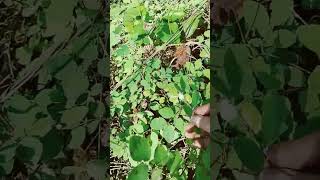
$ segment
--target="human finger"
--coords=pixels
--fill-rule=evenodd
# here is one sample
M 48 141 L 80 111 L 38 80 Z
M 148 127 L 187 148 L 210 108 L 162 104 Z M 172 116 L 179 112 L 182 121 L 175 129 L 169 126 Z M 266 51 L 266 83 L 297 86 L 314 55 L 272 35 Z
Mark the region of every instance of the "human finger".
M 193 112 L 193 114 L 199 115 L 206 116 L 210 115 L 210 104 L 206 104 L 201 106 L 200 106 L 196 108 Z
M 276 167 L 282 167 L 294 169 L 305 170 L 320 170 L 320 155 L 319 151 L 320 147 L 320 132 L 317 132 L 296 140 L 289 141 L 274 145 L 267 151 L 267 159 L 270 165 Z
M 207 137 L 201 137 L 203 138 L 198 138 L 194 140 L 193 145 L 194 146 L 201 149 L 201 148 L 205 148 L 209 145 L 210 141 L 211 140 Z
M 294 171 L 280 169 L 270 168 L 266 168 L 261 172 L 259 176 L 259 180 L 318 180 L 320 179 L 320 175 L 318 174 L 307 173 Z
M 191 118 L 191 122 L 197 127 L 209 133 L 210 133 L 210 116 L 203 116 L 197 115 L 193 115 Z

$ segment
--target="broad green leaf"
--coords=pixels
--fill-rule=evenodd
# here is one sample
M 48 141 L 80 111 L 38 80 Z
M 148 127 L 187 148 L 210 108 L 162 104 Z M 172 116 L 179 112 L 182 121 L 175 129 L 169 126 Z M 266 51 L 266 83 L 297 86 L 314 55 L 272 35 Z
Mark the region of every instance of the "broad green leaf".
M 167 128 L 167 122 L 164 120 L 166 119 L 164 119 L 160 117 L 161 118 L 156 118 L 152 120 L 150 125 L 152 129 L 157 130 L 161 130 L 165 128 L 166 126 Z
M 51 104 L 52 102 L 50 98 L 50 94 L 51 94 L 53 90 L 51 89 L 45 89 L 41 91 L 37 94 L 37 95 L 34 100 L 42 109 L 43 107 L 44 112 L 48 111 L 47 110 L 47 106 Z
M 129 144 L 129 148 L 130 154 L 133 160 L 138 161 L 147 161 L 150 159 L 151 153 L 151 144 L 148 139 L 144 138 L 145 137 L 136 136 L 132 136 L 130 139 Z
M 174 173 L 179 169 L 183 162 L 183 159 L 180 153 L 181 152 L 176 151 L 175 152 L 171 154 L 170 160 L 168 161 L 167 166 L 169 170 L 170 174 L 173 174 Z
M 166 165 L 167 161 L 168 163 L 169 157 L 169 153 L 167 149 L 164 145 L 158 145 L 155 151 L 154 157 L 154 161 L 157 165 L 161 167 L 162 166 Z
M 292 32 L 288 30 L 287 30 L 282 29 L 277 31 L 278 35 L 278 37 L 279 43 L 281 48 L 287 48 L 294 44 L 296 41 L 296 34 L 295 34 Z
M 101 76 L 106 77 L 110 74 L 109 73 L 107 70 L 108 70 L 107 60 L 105 59 L 100 59 L 97 66 L 98 68 L 98 72 Z
M 19 144 L 19 146 L 17 149 L 17 156 L 21 161 L 28 162 L 32 162 L 34 165 L 38 163 L 41 157 L 43 151 L 43 147 L 42 144 L 39 139 L 32 137 L 27 137 L 23 139 L 22 140 Z
M 263 138 L 267 144 L 273 143 L 280 134 L 281 132 L 281 128 L 285 122 L 288 117 L 290 110 L 290 103 L 288 99 L 286 97 L 278 95 L 267 95 L 264 97 L 262 109 L 263 113 L 262 130 Z
M 160 108 L 159 113 L 163 118 L 168 119 L 173 118 L 175 116 L 174 112 L 171 108 L 167 107 L 165 107 L 161 109 Z
M 83 119 L 87 113 L 88 112 L 88 108 L 84 106 L 77 106 L 79 107 L 75 107 L 71 109 L 69 109 L 64 111 L 61 119 L 61 123 L 62 123 L 66 125 L 65 127 L 66 129 L 70 129 L 79 124 Z
M 308 84 L 309 88 L 312 92 L 319 93 L 320 93 L 320 66 L 316 66 L 316 67 L 310 75 L 308 80 Z
M 0 151 L 0 163 L 5 163 L 9 161 L 14 157 L 16 152 L 17 146 L 16 144 L 11 142 L 11 144 L 8 140 L 8 142 L 4 143 L 1 148 Z
M 130 51 L 128 46 L 127 45 L 124 45 L 120 46 L 115 52 L 114 51 L 115 55 L 120 56 L 125 56 L 129 55 Z
M 18 63 L 24 65 L 28 65 L 30 63 L 32 55 L 32 50 L 31 50 L 27 47 L 19 47 L 21 48 L 17 48 L 16 51 L 16 58 L 18 59 Z
M 166 125 L 168 126 L 163 129 L 161 134 L 165 140 L 169 143 L 170 143 L 179 138 L 179 134 L 175 129 L 175 127 L 171 125 Z
M 31 128 L 29 130 L 28 128 L 27 134 L 31 135 L 32 136 L 38 136 L 42 137 L 46 135 L 52 128 L 55 123 L 50 117 L 45 117 L 47 118 L 41 118 L 37 120 L 33 123 Z
M 98 84 L 93 85 L 91 88 L 90 94 L 93 96 L 96 96 L 100 94 L 101 92 L 102 94 L 102 90 L 103 88 L 101 83 L 96 83 Z
M 60 153 L 64 146 L 64 137 L 55 129 L 51 129 L 41 140 L 41 141 L 43 145 L 43 151 L 41 159 L 43 160 L 47 160 L 52 159 L 58 155 Z M 53 142 L 55 143 L 52 143 Z
M 162 173 L 162 169 L 156 168 L 152 170 L 151 175 L 151 180 L 162 180 L 162 176 L 163 178 Z
M 84 127 L 80 126 L 76 128 L 71 131 L 71 135 L 72 137 L 68 145 L 69 148 L 74 149 L 80 148 L 80 147 L 82 144 L 86 136 L 86 129 Z
M 252 104 L 249 102 L 242 102 L 240 105 L 240 111 L 241 115 L 248 124 L 253 131 L 257 134 L 259 132 L 260 132 L 262 125 L 262 117 L 259 111 L 256 107 L 256 106 Z
M 238 156 L 244 165 L 251 170 L 258 172 L 263 169 L 264 163 L 264 155 L 256 143 L 249 139 L 245 137 L 235 138 L 233 145 L 236 152 Z
M 192 101 L 191 106 L 194 108 L 199 105 L 200 105 L 201 101 L 201 94 L 199 92 L 195 91 L 194 91 L 192 95 Z
M 293 15 L 293 11 L 294 1 L 292 0 L 273 0 L 271 3 L 271 17 L 270 22 L 273 28 L 275 26 L 284 25 Z
M 261 4 L 251 0 L 248 0 L 244 2 L 244 11 L 243 9 L 245 19 L 248 29 L 254 30 L 250 28 L 258 29 L 257 30 L 264 38 L 270 29 L 269 24 L 269 17 L 266 8 Z
M 30 101 L 25 97 L 19 94 L 17 94 L 11 97 L 10 98 L 10 99 L 6 101 L 6 106 L 9 107 L 10 107 L 18 111 L 25 111 L 32 105 Z
M 297 30 L 297 34 L 300 41 L 303 45 L 309 49 L 314 52 L 320 57 L 320 48 L 318 43 L 320 42 L 320 36 L 317 35 L 320 33 L 320 25 L 313 24 L 311 25 L 307 25 L 299 26 L 299 28 Z
M 290 78 L 288 82 L 288 86 L 289 85 L 293 87 L 303 87 L 304 85 L 306 80 L 303 72 L 297 68 L 291 67 L 289 67 L 290 73 Z
M 148 170 L 148 166 L 145 164 L 142 163 L 140 164 L 134 168 L 129 172 L 127 180 L 148 180 L 149 178 Z
M 224 63 L 225 74 L 228 81 L 229 86 L 230 86 L 229 88 L 233 96 L 238 96 L 240 93 L 240 89 L 242 81 L 243 80 L 242 77 L 243 71 L 242 73 L 241 68 L 236 60 L 236 58 L 234 54 L 231 49 L 228 49 L 226 53 L 225 52 Z
M 73 0 L 67 1 L 67 2 L 63 0 L 56 0 L 51 2 L 47 10 L 46 11 L 46 30 L 45 34 L 48 36 L 54 35 L 58 36 L 58 39 L 61 40 L 64 38 L 71 32 L 69 28 L 66 27 L 68 22 L 73 18 L 73 10 L 77 2 L 77 1 Z
M 61 84 L 63 87 L 65 97 L 69 100 L 67 106 L 69 107 L 73 105 L 79 96 L 87 92 L 89 85 L 89 83 L 87 75 L 78 67 L 74 61 L 72 61 L 67 65 L 57 74 L 56 73 L 56 77 L 62 81 Z
M 98 10 L 100 6 L 100 1 L 96 0 L 83 0 L 83 2 L 86 8 L 90 9 L 91 10 Z
M 175 118 L 174 121 L 174 126 L 179 130 L 181 134 L 184 134 L 185 128 L 187 124 L 184 120 L 183 122 L 183 119 L 179 118 Z
M 14 163 L 14 161 L 16 160 L 12 159 L 6 162 L 0 162 L 0 175 L 2 175 L 2 176 L 10 174 L 12 172 Z

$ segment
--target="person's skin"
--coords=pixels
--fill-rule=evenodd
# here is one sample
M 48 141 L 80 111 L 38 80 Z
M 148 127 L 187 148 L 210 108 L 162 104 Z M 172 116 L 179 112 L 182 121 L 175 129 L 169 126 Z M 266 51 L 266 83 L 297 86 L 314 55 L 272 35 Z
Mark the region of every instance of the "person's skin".
M 316 132 L 299 139 L 272 145 L 269 149 L 266 154 L 266 165 L 265 169 L 261 172 L 259 176 L 259 180 L 320 180 L 320 132 Z M 185 136 L 190 139 L 194 141 L 194 146 L 201 148 L 206 148 L 209 144 L 210 140 L 208 135 L 210 131 L 210 105 L 208 104 L 199 107 L 194 110 L 193 115 L 190 122 L 187 126 L 185 130 Z M 203 133 L 199 135 L 195 132 L 196 127 L 197 127 L 203 130 Z

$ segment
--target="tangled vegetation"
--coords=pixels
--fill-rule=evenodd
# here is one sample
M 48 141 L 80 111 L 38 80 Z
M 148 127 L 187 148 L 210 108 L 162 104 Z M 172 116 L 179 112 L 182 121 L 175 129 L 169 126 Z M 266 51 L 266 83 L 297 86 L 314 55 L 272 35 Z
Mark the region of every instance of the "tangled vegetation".
M 105 29 L 105 21 L 102 4 L 94 0 L 26 0 L 22 1 L 10 0 L 0 0 L 0 7 L 0 112 L 0 173 L 1 179 L 83 179 L 105 179 L 107 153 L 105 149 L 106 140 L 102 137 L 106 136 L 105 119 L 105 96 L 107 69 Z
M 218 114 L 213 124 L 213 146 L 215 163 L 213 169 L 214 174 L 213 179 L 240 179 L 253 180 L 265 166 L 264 150 L 272 144 L 298 138 L 320 129 L 320 101 L 319 97 L 320 67 L 319 59 L 320 53 L 319 44 L 320 40 L 319 36 L 320 32 L 318 2 L 305 0 L 300 1 L 286 0 L 259 1 L 247 0 L 243 1 L 239 0 L 242 8 L 233 9 L 226 4 L 220 3 L 218 7 L 227 12 L 237 12 L 238 16 L 230 16 L 229 21 L 220 21 L 220 27 L 215 28 L 212 42 L 213 62 L 212 81 L 214 93 L 212 97 Z M 220 14 L 215 14 L 218 19 Z M 222 23 L 227 23 L 222 27 Z
M 168 179 L 210 179 L 210 150 L 202 151 L 193 147 L 191 142 L 184 138 L 184 129 L 190 118 L 193 109 L 201 104 L 208 103 L 210 99 L 209 41 L 210 33 L 209 2 L 199 1 L 143 1 L 128 0 L 111 4 L 111 73 L 111 133 L 110 137 L 111 157 L 110 167 L 111 179 L 145 180 L 149 178 L 153 180 Z

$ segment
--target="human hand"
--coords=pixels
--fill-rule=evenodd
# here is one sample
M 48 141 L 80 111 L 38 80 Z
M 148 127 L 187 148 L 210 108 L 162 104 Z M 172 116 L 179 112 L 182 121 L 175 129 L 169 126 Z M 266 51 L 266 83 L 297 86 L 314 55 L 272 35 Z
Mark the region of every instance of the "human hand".
M 302 180 L 319 180 L 320 178 L 320 132 L 316 132 L 299 139 L 281 143 L 274 145 L 268 150 L 266 154 L 267 158 L 267 166 L 260 174 L 259 180 Z
M 186 126 L 185 130 L 185 134 L 186 138 L 188 138 L 194 141 L 193 144 L 194 146 L 199 148 L 203 148 L 207 147 L 210 141 L 210 104 L 205 104 L 207 105 L 200 106 L 195 109 L 191 118 L 191 122 Z M 197 133 L 197 128 L 199 128 L 202 130 L 201 134 Z

